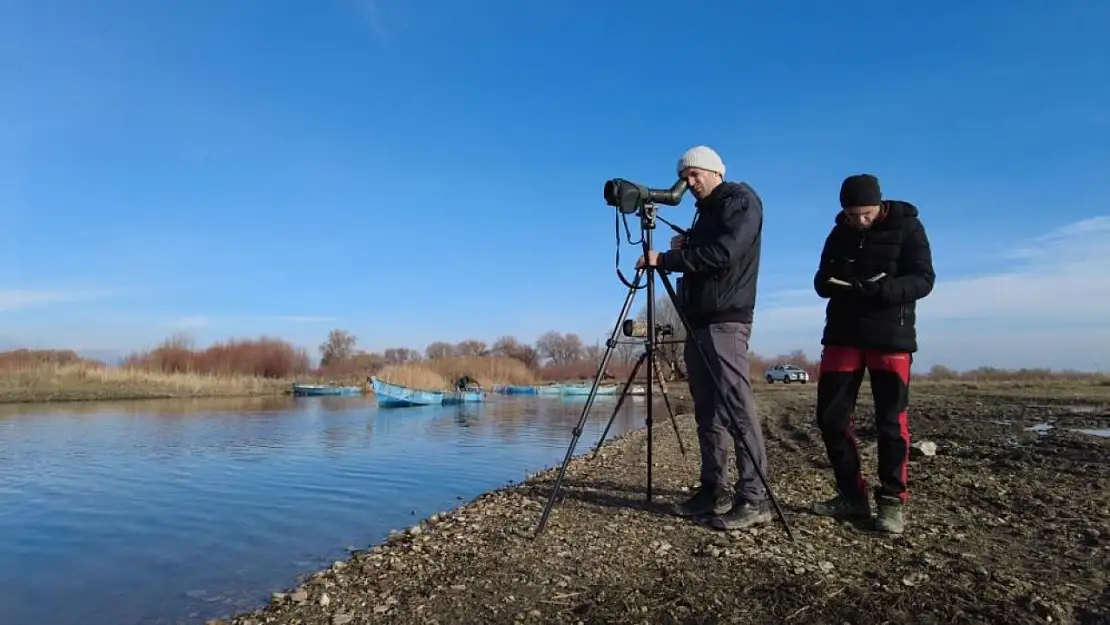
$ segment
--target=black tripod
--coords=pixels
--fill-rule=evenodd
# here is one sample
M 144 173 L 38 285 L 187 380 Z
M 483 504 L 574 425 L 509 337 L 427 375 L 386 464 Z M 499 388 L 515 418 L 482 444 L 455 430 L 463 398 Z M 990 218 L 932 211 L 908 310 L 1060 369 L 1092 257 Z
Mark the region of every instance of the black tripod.
M 645 345 L 645 356 L 649 366 L 646 385 L 647 473 L 645 507 L 650 506 L 652 498 L 653 406 L 653 394 L 654 378 L 657 374 L 655 348 L 657 342 L 655 316 L 655 274 L 659 275 L 688 337 L 692 340 L 706 369 L 711 369 L 711 363 L 704 347 L 693 333 L 666 272 L 653 267 L 638 269 L 632 283 L 628 285 L 629 289 L 620 314 L 608 340 L 579 421 L 576 425 L 550 496 L 546 504 L 535 532 L 536 537 L 543 531 L 565 476 L 569 464 L 613 352 L 618 343 L 617 336 L 629 314 L 637 290 L 641 288 L 639 281 L 646 276 L 647 303 L 646 307 L 647 339 Z M 791 541 L 794 535 L 764 473 L 755 461 L 754 455 L 744 442 L 735 415 L 730 412 L 728 429 L 736 441 L 744 450 L 754 467 Z M 636 202 L 635 210 L 622 208 L 620 212 L 635 212 L 640 218 L 642 235 L 641 240 L 644 259 L 652 248 L 652 234 L 656 226 L 657 206 L 642 195 L 643 200 Z M 727 395 L 715 380 L 714 387 L 719 401 L 729 406 Z
M 594 449 L 594 456 L 599 452 L 612 425 L 640 369 L 649 358 L 651 346 L 640 355 L 633 368 L 618 399 L 617 403 Z M 673 426 L 681 454 L 685 456 L 686 452 L 682 438 L 678 429 L 677 421 L 670 401 L 665 383 L 665 377 L 660 369 L 658 360 L 654 360 L 653 368 L 662 396 Z M 626 336 L 634 334 L 634 325 L 629 321 L 624 321 L 624 332 Z M 664 341 L 660 338 L 656 340 L 656 345 L 667 342 L 677 343 L 679 341 Z M 661 327 L 655 330 L 658 336 L 662 335 Z

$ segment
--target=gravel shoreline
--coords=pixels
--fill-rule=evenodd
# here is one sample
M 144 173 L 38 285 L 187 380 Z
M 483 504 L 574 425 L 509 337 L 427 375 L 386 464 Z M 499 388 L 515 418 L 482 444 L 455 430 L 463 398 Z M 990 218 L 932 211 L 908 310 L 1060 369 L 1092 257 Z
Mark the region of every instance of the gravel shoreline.
M 644 509 L 646 431 L 641 429 L 607 442 L 601 454 L 573 459 L 544 534 L 533 537 L 558 467 L 434 517 L 313 576 L 256 611 L 209 623 L 311 625 L 358 623 L 921 623 L 1110 623 L 1110 440 L 1070 431 L 1072 427 L 1109 427 L 1110 416 L 1105 393 L 1076 410 L 1077 395 L 1033 398 L 1027 395 L 922 390 L 911 399 L 911 431 L 916 441 L 935 441 L 938 453 L 911 461 L 911 497 L 906 534 L 886 537 L 862 527 L 813 516 L 804 510 L 812 500 L 831 495 L 831 478 L 819 436 L 812 423 L 813 388 L 760 391 L 758 401 L 768 443 L 771 484 L 798 540 L 790 542 L 779 520 L 749 532 L 720 532 L 674 516 L 668 510 L 697 479 L 698 453 L 692 416 L 682 414 L 677 421 L 688 453 L 681 455 L 665 409 L 657 410 L 653 441 L 655 506 Z M 1069 425 L 1044 436 L 1023 429 L 1051 417 Z M 865 469 L 874 474 L 873 430 L 861 433 Z M 860 422 L 871 423 L 866 386 L 860 397 Z

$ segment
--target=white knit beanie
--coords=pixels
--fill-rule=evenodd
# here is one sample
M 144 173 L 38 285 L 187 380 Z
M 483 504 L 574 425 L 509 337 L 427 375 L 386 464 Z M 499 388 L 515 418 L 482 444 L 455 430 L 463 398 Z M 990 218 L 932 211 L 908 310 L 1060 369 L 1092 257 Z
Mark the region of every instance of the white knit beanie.
M 678 175 L 682 176 L 682 171 L 688 167 L 693 167 L 719 173 L 723 178 L 725 174 L 725 166 L 719 155 L 712 149 L 706 146 L 696 146 L 685 152 L 678 162 L 677 169 Z

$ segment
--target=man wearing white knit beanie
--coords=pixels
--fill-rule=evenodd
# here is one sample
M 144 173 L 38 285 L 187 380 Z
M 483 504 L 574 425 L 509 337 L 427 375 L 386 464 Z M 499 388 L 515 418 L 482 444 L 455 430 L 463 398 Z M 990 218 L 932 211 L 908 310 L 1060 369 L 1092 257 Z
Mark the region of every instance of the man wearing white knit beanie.
M 638 268 L 646 264 L 683 275 L 676 282 L 680 304 L 694 334 L 686 339 L 684 355 L 695 413 L 701 457 L 700 487 L 694 496 L 676 506 L 676 513 L 685 516 L 708 516 L 710 526 L 723 530 L 740 529 L 772 520 L 766 492 L 756 466 L 766 475 L 766 455 L 763 435 L 752 392 L 748 356 L 761 251 L 762 201 L 748 184 L 724 182 L 725 166 L 720 156 L 710 147 L 696 146 L 681 156 L 676 170 L 697 199 L 697 217 L 688 233 L 671 238 L 671 250 L 660 253 L 651 251 L 637 262 Z M 733 496 L 729 497 L 726 487 L 731 435 L 739 477 Z M 709 361 L 707 368 L 693 340 L 699 341 Z M 718 386 L 728 402 L 721 403 L 714 387 Z M 741 445 L 741 440 L 755 459 L 755 465 Z

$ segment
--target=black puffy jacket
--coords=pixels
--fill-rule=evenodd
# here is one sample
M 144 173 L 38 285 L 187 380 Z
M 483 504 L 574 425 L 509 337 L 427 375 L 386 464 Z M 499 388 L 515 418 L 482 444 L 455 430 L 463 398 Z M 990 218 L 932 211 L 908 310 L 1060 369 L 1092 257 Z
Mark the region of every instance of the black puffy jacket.
M 760 260 L 763 219 L 762 200 L 748 184 L 722 182 L 706 197 L 698 201 L 696 219 L 688 232 L 685 248 L 661 253 L 659 263 L 664 270 L 683 273 L 678 291 L 682 308 L 692 327 L 703 327 L 711 323 L 735 321 L 749 323 L 753 320 Z
M 845 346 L 875 349 L 888 352 L 914 353 L 918 349 L 916 331 L 916 301 L 925 297 L 932 291 L 935 279 L 930 246 L 925 229 L 918 217 L 919 210 L 909 202 L 890 200 L 883 202 L 884 215 L 867 230 L 857 230 L 847 223 L 843 213 L 839 214 L 834 227 L 826 239 L 813 285 L 818 295 L 828 300 L 822 344 L 828 346 Z M 878 287 L 868 296 L 854 289 L 828 284 L 828 278 L 834 277 L 850 283 L 853 278 L 863 282 L 881 273 L 887 274 L 877 282 Z

